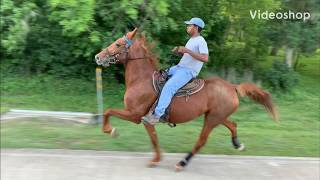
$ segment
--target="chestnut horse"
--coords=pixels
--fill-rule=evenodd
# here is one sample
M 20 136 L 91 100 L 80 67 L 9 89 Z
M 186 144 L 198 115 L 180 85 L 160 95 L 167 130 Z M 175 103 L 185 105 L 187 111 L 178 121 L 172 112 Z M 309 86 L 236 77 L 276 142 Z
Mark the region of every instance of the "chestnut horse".
M 191 152 L 182 160 L 176 164 L 176 170 L 180 170 L 187 165 L 190 160 L 205 144 L 209 135 L 213 128 L 220 124 L 226 126 L 231 132 L 232 138 L 232 142 L 235 148 L 241 150 L 245 147 L 237 140 L 237 134 L 236 123 L 230 120 L 229 116 L 236 111 L 239 103 L 238 98 L 238 94 L 241 96 L 246 96 L 263 105 L 271 114 L 274 120 L 277 121 L 277 112 L 272 102 L 270 94 L 264 91 L 251 83 L 243 83 L 239 85 L 232 84 L 222 79 L 215 77 L 205 79 L 205 84 L 202 90 L 190 96 L 187 102 L 184 97 L 174 97 L 171 102 L 170 117 L 169 122 L 177 124 L 184 123 L 190 121 L 203 114 L 204 114 L 204 122 L 202 130 L 198 140 Z M 102 132 L 110 134 L 114 137 L 118 134 L 115 128 L 112 127 L 109 121 L 110 116 L 114 116 L 137 124 L 141 123 L 141 119 L 148 111 L 158 96 L 152 85 L 152 76 L 154 72 L 158 70 L 156 64 L 156 59 L 150 51 L 143 35 L 138 38 L 134 38 L 137 32 L 137 27 L 132 31 L 127 33 L 125 36 L 118 39 L 95 56 L 97 63 L 105 65 L 116 63 L 124 64 L 125 68 L 125 83 L 126 89 L 124 97 L 125 109 L 107 109 L 104 114 Z M 150 137 L 155 153 L 154 157 L 149 163 L 150 167 L 156 165 L 161 159 L 160 148 L 158 142 L 157 135 L 154 126 L 144 124 L 145 127 Z

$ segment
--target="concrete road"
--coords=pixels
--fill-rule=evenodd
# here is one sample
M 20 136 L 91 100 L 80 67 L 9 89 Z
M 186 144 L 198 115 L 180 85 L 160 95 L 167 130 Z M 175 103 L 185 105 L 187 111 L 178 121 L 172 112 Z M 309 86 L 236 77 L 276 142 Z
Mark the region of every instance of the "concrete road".
M 14 149 L 1 149 L 1 180 L 159 180 L 168 180 L 172 179 L 177 180 L 215 180 L 233 180 L 231 179 L 241 180 L 319 180 L 320 158 L 304 158 L 270 157 L 236 156 L 210 155 L 197 155 L 186 169 L 180 172 L 175 172 L 174 165 L 186 154 L 163 154 L 163 160 L 158 167 L 152 168 L 145 167 L 151 157 L 152 153 L 111 152 L 99 151 L 67 150 L 60 150 Z

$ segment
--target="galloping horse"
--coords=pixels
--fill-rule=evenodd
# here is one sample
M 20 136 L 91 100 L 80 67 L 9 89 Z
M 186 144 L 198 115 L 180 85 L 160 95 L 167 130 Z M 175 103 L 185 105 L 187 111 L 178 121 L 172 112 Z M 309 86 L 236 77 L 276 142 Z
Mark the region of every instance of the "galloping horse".
M 243 83 L 238 85 L 232 84 L 222 79 L 215 77 L 205 79 L 205 84 L 202 90 L 190 96 L 187 102 L 184 97 L 174 97 L 171 103 L 170 116 L 169 121 L 176 124 L 188 122 L 203 114 L 204 114 L 204 122 L 202 130 L 198 140 L 191 152 L 182 160 L 176 164 L 176 170 L 180 170 L 184 168 L 190 160 L 205 144 L 209 135 L 213 128 L 220 124 L 224 124 L 231 132 L 232 138 L 232 142 L 235 148 L 241 150 L 245 147 L 238 142 L 236 123 L 230 120 L 229 116 L 236 111 L 239 103 L 238 98 L 238 94 L 241 96 L 246 96 L 263 105 L 270 113 L 275 121 L 277 121 L 277 112 L 272 102 L 270 94 L 262 90 L 252 83 Z M 132 31 L 127 33 L 125 36 L 118 39 L 95 56 L 96 63 L 106 65 L 117 63 L 125 64 L 125 81 L 126 91 L 124 97 L 125 109 L 107 109 L 104 114 L 102 131 L 116 137 L 118 133 L 111 125 L 109 121 L 110 116 L 114 116 L 137 124 L 141 123 L 141 118 L 147 113 L 157 97 L 157 92 L 153 89 L 152 80 L 153 72 L 158 70 L 156 64 L 156 58 L 152 54 L 143 35 L 135 39 L 138 29 L 136 28 Z M 145 127 L 151 139 L 155 153 L 154 157 L 149 163 L 150 166 L 155 166 L 161 159 L 161 155 L 156 132 L 154 126 L 144 124 Z

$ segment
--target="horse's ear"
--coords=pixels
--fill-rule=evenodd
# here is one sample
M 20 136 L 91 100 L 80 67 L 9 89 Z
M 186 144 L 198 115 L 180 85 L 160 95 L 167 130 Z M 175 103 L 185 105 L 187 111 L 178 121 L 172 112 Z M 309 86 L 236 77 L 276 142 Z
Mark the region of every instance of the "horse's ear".
M 133 31 L 127 33 L 127 37 L 130 39 L 134 39 L 133 38 L 137 32 L 138 30 L 137 26 Z

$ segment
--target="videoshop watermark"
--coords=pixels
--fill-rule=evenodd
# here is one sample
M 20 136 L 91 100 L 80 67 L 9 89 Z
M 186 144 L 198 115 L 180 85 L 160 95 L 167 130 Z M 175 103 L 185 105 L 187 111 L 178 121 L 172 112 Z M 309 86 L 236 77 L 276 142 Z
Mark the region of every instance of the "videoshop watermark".
M 271 20 L 275 19 L 294 20 L 301 20 L 305 21 L 310 19 L 311 18 L 311 14 L 308 12 L 295 12 L 290 10 L 285 12 L 275 12 L 256 10 L 250 10 L 250 15 L 252 19 L 256 19 Z

